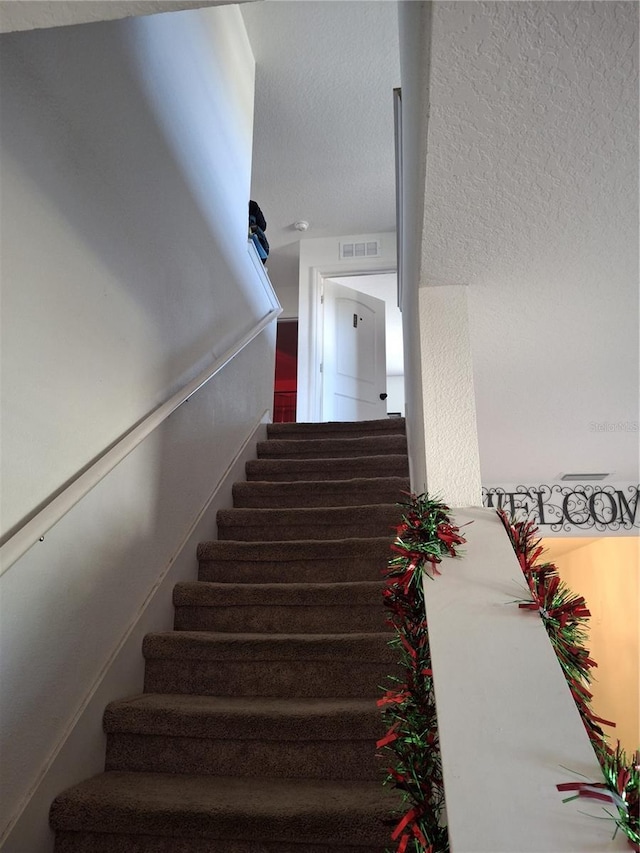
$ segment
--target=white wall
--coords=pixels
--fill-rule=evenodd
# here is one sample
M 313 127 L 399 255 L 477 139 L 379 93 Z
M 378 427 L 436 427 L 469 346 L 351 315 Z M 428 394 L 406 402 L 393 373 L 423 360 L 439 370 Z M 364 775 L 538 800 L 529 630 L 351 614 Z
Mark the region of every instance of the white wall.
M 283 310 L 282 312 L 281 319 L 298 319 L 298 286 L 293 287 L 289 286 L 279 286 L 274 282 L 274 288 Z M 267 267 L 270 265 L 268 261 Z
M 405 414 L 405 379 L 404 375 L 400 376 L 392 375 L 387 375 L 386 379 L 387 383 L 387 412 L 400 413 L 403 417 Z
M 80 3 L 75 0 L 41 0 L 37 2 L 30 0 L 0 0 L 0 32 L 7 32 L 102 21 L 132 16 L 165 13 L 173 10 L 190 9 L 227 3 L 232 0 L 172 0 L 106 0 L 94 0 L 90 3 Z M 248 0 L 236 0 L 236 2 L 248 2 Z
M 463 288 L 431 287 L 427 250 L 431 234 L 425 226 L 430 188 L 427 182 L 427 149 L 430 91 L 431 3 L 400 3 L 399 10 L 402 87 L 402 193 L 403 219 L 401 284 L 404 325 L 407 427 L 411 455 L 411 480 L 413 489 L 440 495 L 452 505 L 482 504 L 467 301 Z
M 481 482 L 466 287 L 453 285 L 436 287 L 420 287 L 419 295 L 420 338 L 426 455 L 426 482 L 429 493 L 443 497 L 450 506 L 482 505 L 482 489 Z
M 215 512 L 221 506 L 231 506 L 229 485 L 206 506 L 233 456 L 253 430 L 253 408 L 271 406 L 272 389 L 256 365 L 262 362 L 272 365 L 273 335 L 258 338 L 218 377 L 185 404 L 84 499 L 1 579 L 2 661 L 2 772 L 0 776 L 3 828 L 11 830 L 2 847 L 3 853 L 45 852 L 52 848 L 46 817 L 53 798 L 66 787 L 99 772 L 104 768 L 104 739 L 101 722 L 106 702 L 142 691 L 144 664 L 141 653 L 141 639 L 147 631 L 171 630 L 173 624 L 172 589 L 177 580 L 196 580 L 196 542 L 216 537 Z M 234 479 L 242 479 L 244 473 L 238 467 Z M 237 387 L 246 388 L 246 394 L 237 396 Z
M 14 526 L 104 448 L 230 344 L 235 335 L 236 317 L 247 330 L 263 308 L 252 294 L 254 272 L 246 250 L 246 203 L 250 176 L 252 59 L 237 9 L 213 10 L 2 36 L 2 256 L 3 426 L 2 533 Z M 239 60 L 229 55 L 232 27 L 239 28 Z M 145 82 L 164 112 L 153 113 L 143 89 Z
M 640 404 L 639 171 L 639 4 L 632 2 L 526 2 L 434 2 L 425 217 L 425 274 L 430 283 L 467 284 L 482 473 L 485 482 L 551 482 L 562 472 L 609 472 L 621 481 L 639 481 L 638 425 Z
M 273 307 L 247 252 L 247 205 L 250 181 L 254 62 L 238 9 L 228 7 L 125 21 L 5 35 L 0 40 L 2 207 L 2 531 L 11 531 L 86 464 L 244 334 Z M 14 822 L 36 788 L 46 786 L 46 771 L 66 739 L 162 575 L 180 558 L 180 549 L 232 458 L 271 403 L 275 328 L 269 330 L 165 423 L 0 579 L 2 614 L 2 829 Z M 141 685 L 140 647 L 123 666 L 125 693 Z M 71 766 L 58 768 L 58 782 L 68 784 L 88 770 Z M 99 711 L 90 724 L 99 756 Z M 25 850 L 9 838 L 6 850 Z
M 426 133 L 428 118 L 431 4 L 413 2 L 398 4 L 402 100 L 402 214 L 403 220 L 401 278 L 407 435 L 410 449 L 411 488 L 419 493 L 426 489 L 425 441 L 422 390 L 422 377 L 418 288 L 420 279 L 422 228 L 424 212 L 426 155 Z

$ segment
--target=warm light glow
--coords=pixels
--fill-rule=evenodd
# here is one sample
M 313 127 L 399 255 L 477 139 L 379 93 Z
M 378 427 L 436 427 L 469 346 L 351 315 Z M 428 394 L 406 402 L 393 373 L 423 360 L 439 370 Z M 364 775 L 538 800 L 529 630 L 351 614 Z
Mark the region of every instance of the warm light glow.
M 590 622 L 590 643 L 591 657 L 598 663 L 592 686 L 594 711 L 600 717 L 616 722 L 616 729 L 605 729 L 614 743 L 618 737 L 628 753 L 640 746 L 640 539 L 636 537 L 606 537 L 597 539 L 565 538 L 548 538 L 541 541 L 547 551 L 546 557 L 557 565 L 561 577 L 575 593 L 583 596 L 592 615 Z

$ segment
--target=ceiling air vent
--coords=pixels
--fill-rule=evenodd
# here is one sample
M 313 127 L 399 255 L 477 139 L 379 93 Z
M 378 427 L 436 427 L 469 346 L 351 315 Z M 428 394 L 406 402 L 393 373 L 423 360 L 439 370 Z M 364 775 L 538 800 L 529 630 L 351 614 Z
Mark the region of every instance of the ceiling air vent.
M 586 481 L 597 481 L 602 480 L 608 477 L 610 473 L 570 473 L 561 475 L 560 479 L 563 481 L 575 481 L 579 482 Z
M 380 240 L 369 240 L 371 241 L 345 242 L 339 244 L 340 248 L 340 259 L 343 260 L 368 258 L 375 257 L 379 257 L 380 253 Z

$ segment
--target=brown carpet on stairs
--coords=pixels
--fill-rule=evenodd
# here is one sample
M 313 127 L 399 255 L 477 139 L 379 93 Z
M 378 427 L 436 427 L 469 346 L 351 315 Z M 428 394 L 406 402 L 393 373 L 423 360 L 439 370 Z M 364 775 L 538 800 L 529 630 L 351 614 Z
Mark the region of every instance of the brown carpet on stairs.
M 173 632 L 150 634 L 144 639 L 145 677 L 144 694 L 110 704 L 104 715 L 107 749 L 105 772 L 57 796 L 50 815 L 58 853 L 384 853 L 390 835 L 386 821 L 395 799 L 381 784 L 383 770 L 375 755 L 375 742 L 382 732 L 376 699 L 386 675 L 393 672 L 396 655 L 390 650 L 381 599 L 381 569 L 385 566 L 402 492 L 409 489 L 404 420 L 387 419 L 360 423 L 270 425 L 268 440 L 258 444 L 258 460 L 247 464 L 247 481 L 234 486 L 234 508 L 218 513 L 218 539 L 198 546 L 199 581 L 178 584 L 174 591 L 175 623 Z

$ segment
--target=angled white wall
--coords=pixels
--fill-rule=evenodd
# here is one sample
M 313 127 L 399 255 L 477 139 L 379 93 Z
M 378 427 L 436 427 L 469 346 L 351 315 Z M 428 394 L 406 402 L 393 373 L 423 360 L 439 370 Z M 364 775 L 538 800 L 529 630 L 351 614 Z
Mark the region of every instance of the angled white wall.
M 245 332 L 266 307 L 265 297 L 252 293 L 254 270 L 246 250 L 246 210 L 251 164 L 253 61 L 238 10 L 223 8 L 83 27 L 3 35 L 2 40 L 2 148 L 3 423 L 2 534 L 7 532 L 114 440 L 228 346 L 240 325 Z
M 228 7 L 85 26 L 6 34 L 0 37 L 2 208 L 2 529 L 6 536 L 97 455 L 250 330 L 274 306 L 247 251 L 247 216 L 251 163 L 254 62 L 238 8 Z M 90 703 L 117 659 L 120 678 L 112 685 L 118 696 L 141 689 L 142 665 L 139 642 L 125 645 L 149 604 L 160 621 L 155 627 L 170 627 L 170 582 L 153 598 L 162 578 L 195 572 L 194 534 L 215 535 L 211 510 L 204 529 L 197 523 L 229 465 L 272 402 L 274 328 L 255 340 L 223 373 L 176 412 L 0 579 L 3 761 L 0 829 L 8 853 L 50 849 L 46 819 L 52 766 L 59 789 L 102 767 L 101 709 Z M 81 749 L 64 750 L 80 727 L 85 733 Z
M 0 0 L 0 32 L 22 31 L 37 28 L 46 28 L 96 22 L 136 16 L 170 12 L 226 4 L 232 0 L 110 0 L 85 3 L 74 0 L 40 0 L 36 3 L 31 0 Z M 234 2 L 248 2 L 248 0 L 234 0 Z

